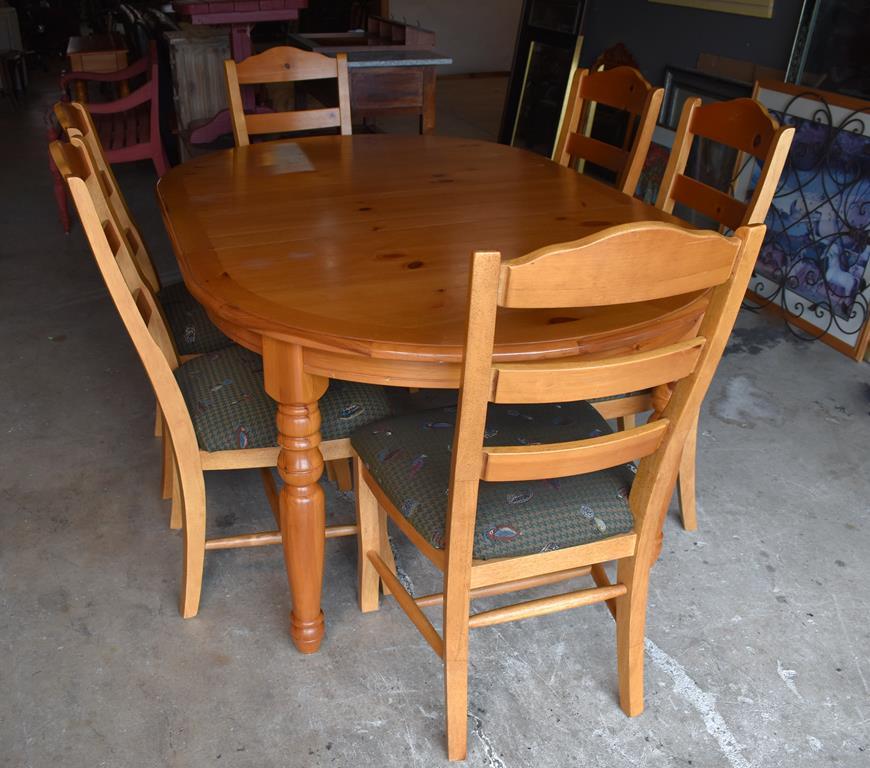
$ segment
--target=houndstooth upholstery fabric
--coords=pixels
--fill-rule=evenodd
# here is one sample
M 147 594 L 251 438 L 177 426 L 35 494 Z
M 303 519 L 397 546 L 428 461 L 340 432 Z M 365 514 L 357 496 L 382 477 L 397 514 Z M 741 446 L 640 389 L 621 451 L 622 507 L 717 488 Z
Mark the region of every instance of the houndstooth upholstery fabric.
M 191 416 L 200 449 L 210 452 L 246 448 L 272 447 L 277 445 L 276 404 L 265 392 L 263 382 L 263 364 L 260 356 L 234 344 L 219 351 L 197 357 L 180 365 L 175 374 Z M 323 441 L 348 437 L 354 429 L 390 415 L 392 411 L 383 388 L 379 386 L 338 381 L 332 381 L 319 403 L 322 421 L 321 434 Z

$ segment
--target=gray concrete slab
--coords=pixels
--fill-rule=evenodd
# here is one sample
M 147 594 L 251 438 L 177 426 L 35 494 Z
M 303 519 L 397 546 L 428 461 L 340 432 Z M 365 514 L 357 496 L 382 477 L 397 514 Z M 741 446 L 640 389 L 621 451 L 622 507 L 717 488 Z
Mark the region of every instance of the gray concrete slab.
M 3 395 L 0 463 L 0 765 L 12 768 L 354 766 L 443 766 L 441 678 L 434 656 L 399 609 L 388 600 L 377 614 L 360 616 L 355 604 L 355 547 L 349 539 L 328 542 L 324 602 L 329 628 L 320 654 L 304 658 L 293 649 L 287 634 L 288 591 L 279 548 L 209 553 L 200 616 L 182 621 L 175 609 L 181 558 L 180 536 L 168 530 L 168 505 L 159 499 L 159 445 L 150 433 L 154 405 L 144 374 L 94 268 L 78 225 L 65 237 L 55 219 L 41 115 L 52 94 L 36 85 L 26 108 L 14 114 L 0 101 L 2 200 L 0 211 L 0 381 Z M 822 345 L 796 343 L 781 324 L 744 313 L 703 409 L 699 447 L 699 532 L 685 533 L 673 509 L 666 523 L 664 552 L 652 575 L 646 665 L 646 712 L 630 720 L 617 708 L 613 622 L 601 606 L 477 632 L 471 642 L 469 765 L 496 768 L 525 766 L 763 768 L 867 767 L 870 763 L 870 632 L 868 625 L 868 370 Z M 271 518 L 255 473 L 210 474 L 208 499 L 212 530 L 250 530 Z M 153 195 L 154 171 L 146 164 L 119 168 L 122 185 L 165 274 L 174 271 Z M 418 593 L 435 588 L 435 575 L 407 545 L 398 544 L 399 564 Z M 353 513 L 351 501 L 327 487 L 330 516 L 345 520 Z

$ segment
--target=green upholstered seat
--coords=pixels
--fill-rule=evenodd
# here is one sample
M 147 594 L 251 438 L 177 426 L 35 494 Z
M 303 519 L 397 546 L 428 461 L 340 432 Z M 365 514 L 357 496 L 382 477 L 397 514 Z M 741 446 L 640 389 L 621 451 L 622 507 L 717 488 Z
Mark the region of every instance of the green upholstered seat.
M 184 283 L 176 283 L 161 289 L 157 296 L 158 300 L 162 307 L 179 354 L 183 355 L 202 354 L 216 351 L 234 343 L 218 329 L 209 318 L 205 310 L 190 294 Z
M 239 346 L 235 345 L 198 357 L 184 363 L 174 372 L 191 415 L 200 449 L 211 452 L 244 448 L 272 447 L 277 445 L 276 404 L 264 391 L 262 357 Z M 354 429 L 389 415 L 391 411 L 384 389 L 378 386 L 331 380 L 329 387 L 319 403 L 322 421 L 321 434 L 324 440 L 348 437 Z
M 530 554 L 584 544 L 633 530 L 633 520 L 627 501 L 634 474 L 634 465 L 622 465 L 600 472 L 548 480 L 521 482 L 480 482 L 473 557 L 483 559 Z M 428 542 L 443 549 L 450 467 L 456 408 L 448 407 L 390 417 L 356 430 L 350 439 L 355 450 L 385 494 Z M 484 443 L 489 446 L 563 442 L 612 433 L 606 421 L 586 402 L 546 405 L 489 405 Z

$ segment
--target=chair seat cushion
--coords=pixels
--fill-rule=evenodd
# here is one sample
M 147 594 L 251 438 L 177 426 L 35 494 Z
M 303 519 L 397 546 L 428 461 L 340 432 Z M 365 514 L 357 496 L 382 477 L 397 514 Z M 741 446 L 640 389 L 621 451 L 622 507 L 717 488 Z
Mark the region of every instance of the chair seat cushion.
M 263 382 L 263 364 L 260 356 L 235 345 L 185 362 L 174 372 L 190 413 L 200 449 L 211 452 L 244 448 L 273 447 L 277 445 L 276 404 L 265 392 Z M 332 381 L 319 403 L 322 421 L 321 434 L 323 440 L 346 438 L 356 428 L 389 415 L 391 411 L 384 389 L 374 385 Z
M 232 344 L 231 340 L 227 337 L 212 323 L 203 307 L 196 301 L 182 282 L 170 285 L 160 290 L 157 297 L 162 307 L 175 342 L 177 351 L 181 355 L 203 354 L 219 350 Z
M 599 472 L 547 480 L 520 482 L 480 482 L 473 553 L 476 559 L 525 555 L 588 543 L 633 530 L 633 520 L 627 501 L 634 474 L 634 465 L 622 465 Z M 456 410 L 454 406 L 391 417 L 357 430 L 352 436 L 353 447 L 378 485 L 420 534 L 436 548 L 443 548 L 451 456 Z M 484 442 L 487 446 L 523 445 L 578 440 L 612 433 L 606 421 L 586 402 L 545 405 L 489 405 Z

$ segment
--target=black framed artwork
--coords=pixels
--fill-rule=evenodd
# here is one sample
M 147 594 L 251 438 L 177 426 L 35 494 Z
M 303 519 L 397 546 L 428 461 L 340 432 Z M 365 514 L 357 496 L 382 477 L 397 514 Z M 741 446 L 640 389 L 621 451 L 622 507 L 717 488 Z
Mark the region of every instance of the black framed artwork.
M 580 22 L 584 4 L 575 0 L 532 0 L 529 15 L 529 25 L 534 28 L 566 34 L 576 37 L 579 32 Z
M 786 82 L 824 89 L 829 92 L 865 99 L 870 98 L 870 57 L 867 52 L 867 45 L 870 38 L 870 4 L 865 0 L 804 0 L 801 15 L 795 35 L 786 76 Z
M 499 142 L 525 148 L 546 156 L 552 153 L 562 116 L 570 79 L 579 59 L 582 24 L 587 0 L 525 0 L 520 18 L 512 66 L 499 133 Z

